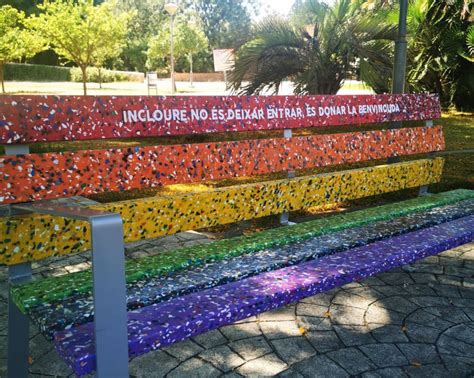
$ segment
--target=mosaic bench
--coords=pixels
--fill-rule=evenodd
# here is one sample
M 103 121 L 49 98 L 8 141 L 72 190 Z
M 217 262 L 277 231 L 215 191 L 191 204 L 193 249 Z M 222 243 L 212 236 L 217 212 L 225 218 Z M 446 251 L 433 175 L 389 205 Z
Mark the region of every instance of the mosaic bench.
M 246 317 L 296 301 L 301 298 L 437 253 L 473 239 L 474 191 L 457 190 L 263 231 L 255 234 L 177 250 L 124 263 L 124 243 L 265 216 L 281 214 L 285 224 L 291 211 L 420 186 L 423 194 L 428 184 L 440 181 L 444 160 L 435 156 L 392 162 L 397 157 L 435 152 L 444 149 L 443 129 L 430 121 L 440 117 L 439 99 L 433 95 L 379 95 L 375 96 L 144 97 L 0 96 L 0 143 L 5 146 L 5 155 L 0 157 L 0 203 L 5 216 L 1 218 L 0 263 L 8 266 L 10 283 L 8 353 L 9 377 L 27 376 L 28 363 L 28 326 L 31 319 L 55 343 L 56 349 L 78 376 L 96 371 L 101 376 L 128 376 L 128 359 Z M 246 177 L 260 175 L 264 181 L 102 204 L 86 207 L 75 207 L 52 200 L 109 192 Z M 31 261 L 91 250 L 94 269 L 31 282 Z M 144 141 L 145 146 L 81 151 L 81 140 L 109 139 L 107 145 L 124 138 Z M 368 124 L 403 121 L 426 121 L 421 127 L 363 131 Z M 382 164 L 326 173 L 313 172 L 321 167 L 382 160 Z M 211 142 L 169 144 L 169 138 L 195 134 L 200 140 L 213 134 Z M 361 131 L 326 134 L 318 132 L 328 126 L 358 125 Z M 43 143 L 52 151 L 60 141 L 63 152 L 30 153 L 28 146 Z M 269 180 L 265 175 L 282 172 L 289 177 Z

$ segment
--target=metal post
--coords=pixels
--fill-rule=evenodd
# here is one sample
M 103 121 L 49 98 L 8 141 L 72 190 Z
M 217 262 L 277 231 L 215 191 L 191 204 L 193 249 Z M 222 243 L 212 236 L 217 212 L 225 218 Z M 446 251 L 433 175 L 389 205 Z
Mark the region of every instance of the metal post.
M 406 29 L 407 20 L 408 0 L 399 0 L 400 7 L 398 29 L 398 35 L 395 44 L 395 51 L 392 81 L 392 94 L 400 94 L 404 93 L 405 85 L 406 63 L 407 50 Z M 403 127 L 401 121 L 391 122 L 390 128 L 394 129 Z M 391 157 L 387 159 L 387 163 L 390 164 L 395 163 L 400 161 L 399 157 Z
M 94 323 L 97 363 L 96 373 L 98 377 L 107 377 L 128 378 L 128 343 L 125 272 L 125 260 L 123 236 L 123 227 L 121 217 L 117 214 L 104 212 L 91 209 L 47 203 L 33 203 L 12 205 L 12 210 L 47 214 L 86 221 L 91 225 L 93 283 L 94 306 Z
M 125 263 L 122 220 L 118 214 L 112 214 L 106 217 L 91 218 L 91 223 L 93 274 L 94 316 L 95 339 L 97 362 L 97 376 L 102 377 L 128 377 L 128 342 L 125 279 Z
M 21 312 L 11 298 L 9 291 L 8 312 L 8 335 L 7 348 L 8 352 L 7 359 L 7 374 L 9 378 L 23 378 L 28 376 L 29 339 L 29 318 Z M 24 263 L 16 265 L 9 266 L 8 271 L 9 285 L 18 284 L 26 282 L 32 279 L 31 263 Z
M 23 314 L 12 300 L 10 296 L 10 285 L 26 282 L 32 279 L 31 263 L 28 262 L 8 267 L 8 310 L 7 361 L 7 375 L 11 378 L 22 378 L 28 376 L 29 339 L 29 318 Z M 25 144 L 23 145 L 20 144 L 16 145 L 4 145 L 5 155 L 23 155 L 29 153 L 29 145 Z M 7 214 L 11 214 L 10 209 Z
M 170 15 L 171 19 L 170 18 L 170 23 L 171 43 L 171 87 L 172 85 L 171 93 L 175 95 L 176 89 L 175 79 L 174 64 L 174 15 Z
M 291 222 L 289 220 L 289 212 L 284 211 L 280 216 L 280 224 L 285 225 L 293 225 L 297 223 Z M 291 139 L 293 135 L 292 134 L 292 129 L 284 129 L 284 138 L 289 139 Z M 290 170 L 289 172 L 288 170 L 288 178 L 294 178 L 296 175 L 294 170 Z

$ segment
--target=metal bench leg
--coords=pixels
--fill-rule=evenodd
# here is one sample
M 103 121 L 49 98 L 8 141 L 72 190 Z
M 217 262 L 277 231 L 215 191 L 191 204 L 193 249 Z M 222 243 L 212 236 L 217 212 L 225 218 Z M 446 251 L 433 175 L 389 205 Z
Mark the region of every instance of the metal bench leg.
M 91 218 L 91 224 L 93 271 L 94 319 L 97 365 L 97 377 L 128 377 L 128 342 L 125 279 L 125 262 L 122 221 L 119 215 L 111 214 L 105 217 Z
M 9 378 L 23 378 L 28 376 L 29 337 L 29 318 L 23 314 L 13 302 L 9 294 L 8 311 L 8 349 L 7 372 Z M 8 267 L 9 283 L 16 283 L 25 282 L 31 280 L 31 263 L 24 263 Z

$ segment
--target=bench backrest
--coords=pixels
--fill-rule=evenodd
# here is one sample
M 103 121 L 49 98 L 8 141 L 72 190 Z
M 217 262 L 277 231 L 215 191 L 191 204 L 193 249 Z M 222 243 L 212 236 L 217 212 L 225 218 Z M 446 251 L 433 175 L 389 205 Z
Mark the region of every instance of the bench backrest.
M 304 134 L 290 138 L 292 129 L 402 121 L 428 121 L 440 117 L 440 107 L 437 95 L 309 96 L 140 97 L 10 96 L 0 96 L 0 144 L 13 145 L 47 142 L 155 137 L 221 133 L 212 138 L 221 140 L 196 143 L 162 144 L 163 138 L 150 140 L 153 146 L 7 155 L 0 157 L 0 203 L 7 204 L 164 185 L 224 179 L 306 169 L 436 151 L 444 149 L 444 140 L 441 127 L 423 127 L 330 134 Z M 439 159 L 434 159 L 320 175 L 216 189 L 210 192 L 158 197 L 101 205 L 97 208 L 119 212 L 124 220 L 126 240 L 130 241 L 266 215 L 334 201 L 360 197 L 425 184 L 439 180 L 443 162 Z M 69 221 L 47 216 L 5 218 L 0 224 L 0 231 L 7 236 L 0 246 L 0 263 L 14 263 L 61 253 L 77 252 L 88 248 L 87 226 L 78 221 Z M 255 132 L 250 134 L 228 134 L 228 132 Z M 285 131 L 284 135 L 274 135 L 277 130 Z

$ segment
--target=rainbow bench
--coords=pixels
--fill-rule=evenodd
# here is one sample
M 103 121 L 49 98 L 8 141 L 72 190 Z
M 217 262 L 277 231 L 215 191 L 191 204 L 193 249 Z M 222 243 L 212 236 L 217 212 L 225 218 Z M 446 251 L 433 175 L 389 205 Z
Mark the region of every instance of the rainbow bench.
M 136 97 L 0 96 L 0 143 L 5 146 L 5 155 L 0 157 L 0 203 L 4 214 L 0 223 L 0 264 L 8 265 L 10 285 L 8 355 L 9 377 L 27 376 L 29 321 L 33 321 L 56 344 L 56 349 L 78 376 L 95 371 L 101 376 L 128 377 L 128 359 L 233 322 L 442 251 L 474 239 L 474 191 L 456 190 L 263 231 L 249 236 L 236 237 L 125 262 L 124 243 L 281 213 L 282 223 L 288 223 L 287 212 L 419 186 L 423 195 L 428 184 L 440 181 L 444 160 L 429 153 L 444 149 L 443 129 L 431 122 L 441 115 L 437 96 L 425 95 L 217 97 Z M 272 174 L 283 171 L 283 178 L 215 188 L 208 191 L 165 195 L 83 207 L 73 206 L 61 199 L 98 193 Z M 94 269 L 35 281 L 31 281 L 31 262 L 46 258 L 91 250 Z M 152 138 L 155 145 L 139 147 L 84 150 L 63 142 L 99 139 Z M 165 136 L 212 134 L 220 141 L 167 144 Z M 425 126 L 362 131 L 368 123 L 425 121 Z M 320 174 L 313 171 L 323 167 L 379 160 L 382 164 Z M 46 142 L 51 150 L 60 141 L 72 150 L 30 154 L 29 145 Z M 359 125 L 361 132 L 319 133 L 323 126 Z M 396 161 L 400 156 L 429 154 L 425 159 Z

